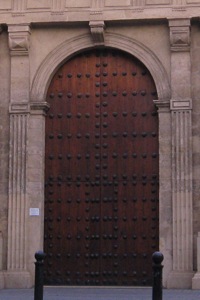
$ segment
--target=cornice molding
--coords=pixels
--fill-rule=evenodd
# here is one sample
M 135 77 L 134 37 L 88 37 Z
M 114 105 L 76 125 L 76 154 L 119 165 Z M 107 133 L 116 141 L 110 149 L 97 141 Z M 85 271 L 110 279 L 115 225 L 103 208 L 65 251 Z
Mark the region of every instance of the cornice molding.
M 0 8 L 1 22 L 6 24 L 6 23 L 27 22 L 24 20 L 31 20 L 32 24 L 37 23 L 42 24 L 46 23 L 46 24 L 54 22 L 87 22 L 91 20 L 97 20 L 102 19 L 106 22 L 113 21 L 119 21 L 154 20 L 172 18 L 192 18 L 197 18 L 197 13 L 200 8 L 200 0 L 122 0 L 61 0 L 42 0 L 38 1 L 32 0 L 5 0 L 0 2 Z

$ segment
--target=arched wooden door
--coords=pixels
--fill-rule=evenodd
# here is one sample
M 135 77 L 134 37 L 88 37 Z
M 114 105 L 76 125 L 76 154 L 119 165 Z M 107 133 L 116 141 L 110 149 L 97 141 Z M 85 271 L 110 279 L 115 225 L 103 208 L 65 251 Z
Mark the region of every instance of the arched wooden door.
M 111 49 L 104 49 L 84 52 L 74 57 L 61 66 L 53 78 L 48 90 L 47 98 L 50 108 L 46 119 L 45 202 L 45 234 L 44 249 L 47 254 L 45 265 L 45 284 L 88 285 L 149 285 L 152 280 L 151 256 L 154 251 L 158 249 L 158 218 L 159 214 L 158 203 L 158 121 L 156 109 L 152 101 L 156 98 L 156 90 L 152 77 L 144 65 L 135 58 L 123 52 Z

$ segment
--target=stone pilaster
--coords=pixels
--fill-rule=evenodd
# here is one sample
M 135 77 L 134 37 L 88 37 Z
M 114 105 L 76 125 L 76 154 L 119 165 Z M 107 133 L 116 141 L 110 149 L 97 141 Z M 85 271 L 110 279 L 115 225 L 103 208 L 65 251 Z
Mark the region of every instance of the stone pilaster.
M 27 130 L 28 126 L 30 109 L 29 106 L 29 45 L 30 29 L 28 24 L 21 25 L 11 25 L 8 27 L 9 37 L 9 43 L 11 59 L 11 63 L 10 112 L 10 139 L 9 162 L 9 194 L 8 217 L 8 248 L 7 271 L 5 274 L 5 288 L 14 287 L 30 287 L 31 283 L 30 279 L 30 275 L 27 269 L 27 199 L 26 188 L 27 184 L 26 179 L 27 143 Z
M 27 125 L 29 112 L 28 105 L 17 103 L 11 105 L 10 110 L 10 138 L 9 169 L 9 217 L 8 224 L 9 222 L 8 233 L 8 270 L 26 270 L 26 228 L 25 224 L 26 212 L 26 170 L 25 166 L 26 162 L 26 152 L 27 130 Z
M 170 133 L 171 131 L 171 127 L 170 116 L 171 118 L 170 109 L 170 99 L 154 100 L 154 104 L 158 107 L 159 129 L 159 221 L 159 238 L 160 236 L 159 245 L 159 249 L 164 255 L 166 263 L 164 267 L 163 272 L 163 285 L 166 286 L 167 276 L 171 269 L 171 249 L 172 241 L 171 218 L 171 210 L 172 212 L 171 203 L 171 137 Z
M 172 224 L 173 222 L 172 231 L 173 246 L 172 265 L 172 271 L 169 276 L 167 284 L 169 288 L 191 288 L 193 273 L 193 243 L 192 226 L 193 222 L 192 187 L 192 117 L 191 80 L 190 35 L 190 19 L 174 19 L 169 21 L 170 31 L 171 53 L 171 81 L 172 97 L 170 105 L 171 111 L 172 137 Z
M 34 278 L 34 266 L 32 262 L 33 261 L 34 253 L 39 249 L 43 249 L 44 231 L 44 184 L 45 162 L 45 116 L 49 106 L 47 102 L 30 101 L 30 111 L 28 131 L 28 141 L 27 152 L 28 156 L 27 163 L 27 196 L 29 200 L 29 215 L 27 225 L 28 234 L 27 241 L 28 245 L 29 245 L 27 254 L 29 263 L 28 268 L 32 276 L 30 277 Z M 30 210 L 32 209 L 38 209 L 38 215 L 31 215 Z

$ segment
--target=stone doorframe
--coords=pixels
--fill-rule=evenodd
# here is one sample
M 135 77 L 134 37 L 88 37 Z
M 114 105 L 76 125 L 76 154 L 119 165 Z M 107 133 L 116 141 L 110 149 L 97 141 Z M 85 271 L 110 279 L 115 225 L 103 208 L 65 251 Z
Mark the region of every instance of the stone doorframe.
M 160 178 L 159 203 L 160 226 L 159 230 L 160 240 L 160 250 L 165 255 L 164 285 L 171 288 L 176 278 L 176 287 L 187 287 L 193 275 L 192 246 L 192 225 L 191 170 L 192 166 L 191 147 L 191 102 L 190 97 L 182 97 L 178 96 L 171 101 L 171 90 L 168 76 L 162 64 L 153 52 L 144 45 L 133 39 L 111 32 L 104 33 L 104 25 L 100 24 L 91 24 L 91 35 L 88 33 L 66 41 L 49 54 L 39 68 L 30 89 L 27 80 L 28 76 L 24 76 L 22 86 L 23 95 L 16 93 L 15 79 L 18 74 L 18 69 L 22 61 L 25 67 L 29 70 L 28 49 L 30 30 L 28 25 L 16 26 L 10 26 L 9 31 L 11 58 L 11 88 L 14 98 L 11 92 L 10 115 L 10 134 L 9 221 L 8 260 L 7 271 L 1 274 L 3 287 L 28 287 L 33 284 L 34 260 L 34 252 L 43 247 L 44 197 L 45 111 L 49 107 L 45 101 L 47 90 L 52 78 L 59 66 L 76 53 L 87 49 L 91 49 L 97 45 L 115 48 L 128 52 L 140 60 L 149 70 L 155 82 L 159 98 L 155 100 L 159 115 L 159 166 Z M 30 216 L 30 208 L 39 208 L 39 216 Z M 177 24 L 172 23 L 171 32 L 176 33 Z M 184 23 L 187 33 L 190 25 Z M 181 70 L 188 75 L 188 70 Z M 180 53 L 187 53 L 187 62 L 189 51 Z M 20 35 L 24 43 L 19 39 Z M 178 80 L 174 84 L 179 85 Z
M 104 37 L 104 46 L 120 49 L 133 55 L 145 64 L 144 65 L 149 69 L 155 82 L 158 94 L 159 100 L 155 101 L 157 106 L 159 107 L 159 117 L 161 126 L 159 126 L 160 142 L 161 146 L 160 147 L 160 188 L 160 214 L 162 218 L 160 229 L 161 243 L 161 250 L 164 254 L 169 265 L 172 265 L 171 248 L 172 243 L 171 232 L 172 234 L 171 224 L 169 225 L 168 217 L 171 217 L 171 171 L 171 151 L 170 146 L 171 138 L 168 133 L 171 132 L 170 123 L 170 86 L 166 72 L 157 57 L 147 47 L 135 40 L 115 33 L 106 33 Z M 95 47 L 90 35 L 86 34 L 67 41 L 60 45 L 51 53 L 45 59 L 39 69 L 34 79 L 31 91 L 31 103 L 32 107 L 38 103 L 45 103 L 47 89 L 56 70 L 69 58 L 76 53 L 88 49 Z M 166 130 L 166 123 L 168 124 L 169 130 Z M 166 267 L 166 271 L 169 272 L 169 267 Z M 168 215 L 166 218 L 166 211 L 168 211 Z M 41 140 L 44 134 L 42 132 Z M 30 134 L 30 136 L 34 136 L 34 134 Z M 45 151 L 42 148 L 41 151 Z

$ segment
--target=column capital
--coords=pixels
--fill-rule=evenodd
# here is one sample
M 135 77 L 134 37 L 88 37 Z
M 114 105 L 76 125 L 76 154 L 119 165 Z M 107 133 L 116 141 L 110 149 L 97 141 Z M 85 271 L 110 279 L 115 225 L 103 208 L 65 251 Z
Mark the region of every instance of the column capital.
M 172 111 L 177 110 L 175 111 L 180 110 L 192 110 L 192 99 L 171 99 L 170 102 L 170 108 Z
M 30 28 L 30 24 L 26 23 L 27 24 L 13 24 L 8 25 L 9 39 L 9 43 L 10 53 L 12 56 L 27 55 L 29 54 L 30 36 L 31 33 Z
M 166 99 L 167 100 L 163 100 L 157 99 L 159 100 L 153 100 L 154 103 L 158 109 L 158 111 L 159 113 L 164 112 L 169 112 L 170 110 L 170 101 Z
M 30 105 L 30 110 L 31 114 L 37 114 L 39 115 L 43 114 L 45 115 L 47 111 L 48 111 L 50 107 L 49 103 L 45 102 L 41 102 L 37 101 L 39 102 L 31 102 Z
M 9 113 L 12 114 L 28 114 L 30 111 L 30 107 L 28 102 L 14 102 L 16 103 L 11 103 L 9 107 Z
M 190 19 L 188 18 L 184 18 L 182 19 L 169 19 L 170 37 L 170 39 L 171 51 L 176 51 L 174 52 L 183 51 L 190 51 Z

